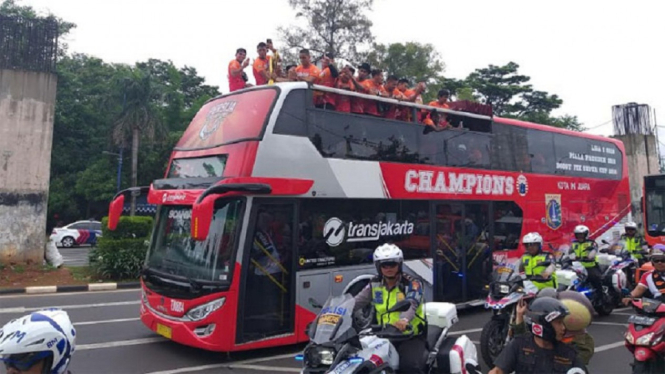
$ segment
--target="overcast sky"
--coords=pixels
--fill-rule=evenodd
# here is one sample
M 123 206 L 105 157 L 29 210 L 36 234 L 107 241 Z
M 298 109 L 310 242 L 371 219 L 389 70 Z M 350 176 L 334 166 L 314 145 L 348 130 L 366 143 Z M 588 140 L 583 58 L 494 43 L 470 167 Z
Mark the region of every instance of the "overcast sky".
M 500 65 L 513 61 L 520 65 L 520 72 L 531 77 L 534 88 L 559 95 L 565 102 L 557 114 L 576 114 L 592 134 L 613 135 L 611 106 L 630 102 L 646 103 L 656 110 L 661 124 L 665 126 L 665 1 L 581 1 L 485 0 L 481 1 L 413 0 L 376 0 L 370 17 L 374 23 L 372 31 L 380 43 L 416 41 L 435 45 L 447 66 L 445 76 L 462 78 L 475 69 L 491 64 Z M 253 60 L 257 43 L 271 36 L 279 49 L 276 28 L 293 21 L 295 13 L 285 0 L 228 1 L 224 0 L 22 0 L 19 4 L 28 4 L 39 10 L 48 10 L 78 26 L 69 37 L 70 51 L 91 54 L 109 62 L 133 63 L 151 58 L 171 60 L 178 66 L 188 65 L 196 68 L 209 84 L 219 86 L 222 92 L 228 92 L 227 67 L 237 47 L 245 47 Z

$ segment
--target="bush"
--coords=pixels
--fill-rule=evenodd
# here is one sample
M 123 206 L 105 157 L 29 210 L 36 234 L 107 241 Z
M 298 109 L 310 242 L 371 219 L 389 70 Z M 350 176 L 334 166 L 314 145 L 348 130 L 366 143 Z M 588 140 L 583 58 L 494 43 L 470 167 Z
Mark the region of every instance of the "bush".
M 98 277 L 106 279 L 135 279 L 139 277 L 147 252 L 147 243 L 151 232 L 153 219 L 149 217 L 120 217 L 116 231 L 107 230 L 107 217 L 102 220 L 103 228 L 103 236 L 98 239 L 97 247 L 90 252 L 90 266 Z

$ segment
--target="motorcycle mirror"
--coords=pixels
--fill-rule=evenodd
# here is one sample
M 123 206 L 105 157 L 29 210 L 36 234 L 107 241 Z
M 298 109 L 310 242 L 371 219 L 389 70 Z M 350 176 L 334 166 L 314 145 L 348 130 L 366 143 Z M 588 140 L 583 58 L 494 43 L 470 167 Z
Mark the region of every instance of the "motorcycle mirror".
M 310 306 L 312 306 L 314 308 L 321 309 L 324 307 L 314 299 L 313 298 L 309 298 L 309 301 L 308 299 Z
M 402 300 L 397 303 L 391 308 L 386 312 L 386 314 L 394 312 L 404 312 L 410 309 L 411 305 L 411 302 L 407 300 Z

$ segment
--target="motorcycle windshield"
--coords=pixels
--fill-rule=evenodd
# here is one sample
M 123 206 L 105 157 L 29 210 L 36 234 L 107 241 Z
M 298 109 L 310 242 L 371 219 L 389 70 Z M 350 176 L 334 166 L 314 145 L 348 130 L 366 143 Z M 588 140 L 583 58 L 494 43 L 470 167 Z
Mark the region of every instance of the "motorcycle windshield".
M 353 319 L 352 316 L 355 304 L 355 299 L 349 294 L 339 295 L 328 299 L 318 316 L 316 322 L 317 326 L 312 341 L 316 344 L 322 344 L 333 340 L 342 335 L 349 330 L 353 328 L 352 323 Z
M 513 265 L 501 265 L 494 269 L 492 276 L 492 281 L 500 283 L 506 283 L 515 279 L 518 275 L 518 273 Z

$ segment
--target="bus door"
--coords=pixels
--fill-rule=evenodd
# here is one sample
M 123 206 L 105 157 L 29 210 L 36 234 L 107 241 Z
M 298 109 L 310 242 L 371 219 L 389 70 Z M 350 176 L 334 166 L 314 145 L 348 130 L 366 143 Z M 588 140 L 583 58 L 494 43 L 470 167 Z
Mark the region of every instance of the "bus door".
M 259 199 L 255 198 L 251 214 L 242 267 L 242 281 L 239 301 L 237 339 L 238 343 L 244 343 L 294 332 L 295 309 L 293 260 L 295 227 L 295 202 L 275 199 Z
M 435 300 L 457 303 L 483 298 L 484 287 L 488 280 L 491 272 L 491 252 L 489 240 L 490 234 L 490 203 L 454 202 L 435 203 L 433 219 L 435 220 L 433 236 L 435 267 Z

